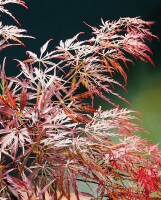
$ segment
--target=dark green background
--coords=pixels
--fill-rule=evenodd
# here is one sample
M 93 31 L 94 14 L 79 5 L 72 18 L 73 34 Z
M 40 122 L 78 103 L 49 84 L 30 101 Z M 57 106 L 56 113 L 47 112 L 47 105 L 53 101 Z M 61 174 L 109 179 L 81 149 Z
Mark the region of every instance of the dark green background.
M 54 40 L 51 44 L 51 49 L 58 44 L 59 40 L 64 40 L 69 38 L 80 32 L 86 32 L 87 38 L 91 37 L 90 33 L 90 29 L 83 24 L 83 21 L 93 26 L 99 26 L 101 17 L 105 20 L 116 20 L 120 17 L 133 17 L 140 16 L 144 20 L 154 21 L 157 23 L 152 28 L 152 32 L 161 38 L 161 0 L 85 0 L 28 0 L 26 2 L 29 7 L 29 11 L 15 5 L 7 6 L 15 15 L 21 23 L 23 28 L 27 29 L 29 34 L 36 37 L 38 40 L 25 40 L 26 46 L 26 50 L 22 47 L 15 47 L 4 50 L 0 55 L 0 62 L 7 53 L 7 67 L 8 73 L 13 75 L 16 74 L 15 65 L 16 63 L 9 61 L 14 58 L 21 59 L 26 58 L 25 51 L 30 50 L 39 54 L 39 47 L 50 38 L 54 38 Z M 161 142 L 161 67 L 160 69 L 161 61 L 160 55 L 161 49 L 160 43 L 155 39 L 151 44 L 149 44 L 154 54 L 153 59 L 156 65 L 154 69 L 150 64 L 136 61 L 134 66 L 130 65 L 127 71 L 128 75 L 128 86 L 127 84 L 128 93 L 127 93 L 119 88 L 115 91 L 120 93 L 130 101 L 131 105 L 128 107 L 135 110 L 139 110 L 142 114 L 140 117 L 142 121 L 142 126 L 152 134 L 142 134 L 156 143 Z M 2 18 L 5 24 L 15 23 L 8 17 L 3 15 Z M 120 101 L 116 101 L 123 106 L 127 107 L 127 105 Z M 108 108 L 109 106 L 103 102 L 104 107 Z

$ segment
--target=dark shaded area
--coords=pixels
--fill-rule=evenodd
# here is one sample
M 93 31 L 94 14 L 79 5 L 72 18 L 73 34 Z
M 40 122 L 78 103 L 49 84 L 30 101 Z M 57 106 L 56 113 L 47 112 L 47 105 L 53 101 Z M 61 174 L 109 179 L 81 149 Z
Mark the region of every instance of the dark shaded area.
M 35 52 L 39 52 L 39 47 L 44 43 L 50 38 L 54 38 L 53 46 L 56 46 L 61 39 L 64 40 L 73 36 L 79 32 L 86 32 L 87 37 L 91 37 L 91 30 L 83 22 L 83 21 L 93 26 L 99 26 L 101 17 L 105 20 L 116 20 L 122 17 L 133 17 L 140 16 L 144 20 L 155 21 L 156 25 L 153 29 L 154 34 L 160 35 L 161 29 L 160 31 L 161 5 L 161 0 L 141 0 L 143 1 L 137 0 L 133 1 L 123 0 L 122 1 L 118 0 L 108 1 L 110 0 L 80 0 L 82 1 L 74 0 L 67 1 L 61 0 L 48 0 L 44 1 L 40 0 L 41 1 L 26 1 L 26 2 L 30 10 L 26 10 L 16 5 L 8 5 L 7 8 L 15 15 L 22 25 L 22 27 L 28 30 L 28 34 L 33 36 L 38 39 L 33 41 L 34 40 L 25 39 L 26 43 L 26 49 L 29 50 L 29 49 Z M 3 53 L 5 56 L 8 51 L 11 58 L 18 58 L 24 56 L 25 49 L 22 47 L 17 47 L 4 51 Z M 7 16 L 3 15 L 3 23 L 8 24 L 15 23 Z M 156 42 L 152 46 L 153 50 L 160 47 Z

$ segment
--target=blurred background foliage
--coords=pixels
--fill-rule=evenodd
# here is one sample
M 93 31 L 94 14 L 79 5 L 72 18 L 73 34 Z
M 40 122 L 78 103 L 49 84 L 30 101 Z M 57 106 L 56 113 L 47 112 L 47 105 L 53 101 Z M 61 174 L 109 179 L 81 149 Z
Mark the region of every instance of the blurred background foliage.
M 135 0 L 131 1 L 127 0 L 51 0 L 26 0 L 27 5 L 29 6 L 29 10 L 25 10 L 15 5 L 8 7 L 19 20 L 22 25 L 22 27 L 28 30 L 28 34 L 36 37 L 36 40 L 25 39 L 26 45 L 26 50 L 22 47 L 14 47 L 6 49 L 0 54 L 0 61 L 2 62 L 3 57 L 7 54 L 7 71 L 8 75 L 15 75 L 17 69 L 13 60 L 11 63 L 12 58 L 22 59 L 26 59 L 25 51 L 30 50 L 36 53 L 39 53 L 39 47 L 43 45 L 49 38 L 54 38 L 50 45 L 51 49 L 58 45 L 59 41 L 73 37 L 76 33 L 84 31 L 87 35 L 79 37 L 82 39 L 91 37 L 91 30 L 83 22 L 83 21 L 93 26 L 99 26 L 101 17 L 105 20 L 117 20 L 121 17 L 132 17 L 141 16 L 142 20 L 155 21 L 155 24 L 152 28 L 152 32 L 160 38 L 161 38 L 161 0 Z M 131 103 L 128 105 L 121 101 L 115 98 L 113 100 L 122 107 L 127 107 L 141 112 L 143 114 L 138 117 L 141 119 L 141 125 L 151 134 L 142 133 L 143 136 L 149 139 L 154 143 L 160 143 L 161 148 L 161 60 L 160 55 L 161 49 L 160 42 L 154 40 L 149 44 L 154 54 L 153 59 L 155 64 L 155 68 L 149 64 L 137 61 L 135 61 L 135 65 L 129 64 L 129 69 L 126 70 L 128 76 L 127 93 L 120 88 L 116 88 L 116 92 L 120 93 L 124 97 Z M 14 23 L 9 17 L 2 15 L 3 24 L 9 24 Z M 106 103 L 102 102 L 102 107 L 108 109 L 110 106 Z M 116 77 L 120 81 L 123 83 L 122 77 Z

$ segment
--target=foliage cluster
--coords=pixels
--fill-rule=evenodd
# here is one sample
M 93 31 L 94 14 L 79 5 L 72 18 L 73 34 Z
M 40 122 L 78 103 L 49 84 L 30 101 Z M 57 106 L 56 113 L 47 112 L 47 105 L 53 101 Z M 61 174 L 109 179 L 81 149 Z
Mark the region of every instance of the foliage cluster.
M 99 28 L 88 25 L 92 30 L 93 37 L 82 42 L 78 38 L 81 33 L 65 41 L 60 41 L 59 45 L 52 51 L 47 51 L 50 39 L 40 48 L 40 56 L 28 50 L 27 57 L 25 61 L 16 60 L 20 73 L 15 77 L 7 76 L 5 72 L 5 57 L 0 70 L 1 91 L 0 100 L 0 200 L 11 200 L 15 197 L 19 200 L 28 199 L 32 200 L 45 199 L 57 200 L 62 198 L 71 199 L 71 193 L 74 193 L 77 200 L 87 197 L 91 199 L 128 200 L 154 199 L 153 194 L 157 197 L 161 197 L 161 153 L 157 145 L 152 144 L 135 133 L 143 130 L 140 126 L 135 112 L 127 109 L 123 109 L 110 100 L 111 94 L 125 101 L 115 90 L 116 85 L 125 89 L 125 87 L 114 79 L 116 73 L 120 73 L 127 83 L 126 67 L 128 62 L 133 62 L 132 57 L 153 63 L 150 56 L 151 52 L 145 41 L 150 41 L 155 37 L 150 31 L 151 22 L 146 22 L 139 18 L 121 18 L 117 21 L 103 21 Z M 23 45 L 22 37 L 33 38 L 25 34 L 25 30 L 13 25 L 4 25 L 0 21 L 0 50 L 12 45 Z M 5 4 L 14 3 L 27 7 L 23 0 L 0 0 L 0 11 L 10 16 L 19 24 L 17 20 L 10 11 L 5 8 Z M 113 105 L 113 109 L 104 111 L 94 104 L 96 97 L 104 100 Z M 80 191 L 79 185 L 82 181 L 87 186 L 90 192 Z

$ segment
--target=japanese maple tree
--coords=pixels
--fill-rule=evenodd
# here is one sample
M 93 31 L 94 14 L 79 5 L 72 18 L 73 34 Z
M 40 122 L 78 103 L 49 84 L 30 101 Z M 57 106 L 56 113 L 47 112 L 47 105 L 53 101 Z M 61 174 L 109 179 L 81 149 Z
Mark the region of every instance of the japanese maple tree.
M 142 138 L 136 133 L 144 130 L 140 126 L 135 111 L 121 108 L 110 99 L 112 95 L 126 101 L 113 87 L 117 86 L 126 88 L 114 78 L 116 73 L 120 73 L 127 83 L 126 69 L 128 62 L 133 62 L 132 57 L 154 64 L 150 56 L 152 52 L 145 42 L 157 37 L 150 32 L 150 26 L 154 23 L 144 21 L 138 17 L 132 18 L 121 18 L 117 21 L 102 21 L 100 27 L 93 27 L 87 24 L 91 28 L 93 37 L 83 41 L 78 40 L 80 33 L 68 40 L 62 41 L 51 51 L 47 51 L 51 38 L 40 48 L 40 56 L 27 50 L 27 58 L 22 61 L 15 59 L 20 72 L 14 78 L 5 74 L 5 57 L 1 63 L 0 76 L 1 87 L 0 100 L 0 200 L 24 199 L 35 200 L 56 200 L 64 198 L 71 199 L 72 192 L 77 200 L 86 198 L 93 199 L 121 200 L 125 199 L 130 200 L 154 199 L 161 197 L 161 152 L 157 146 Z M 19 22 L 4 6 L 11 3 L 18 4 L 28 8 L 23 0 L 0 0 L 0 11 L 12 17 L 18 25 L 4 25 L 0 21 L 0 50 L 15 45 L 24 45 L 22 37 L 33 38 L 25 34 L 26 30 L 18 28 Z M 114 106 L 109 110 L 103 110 L 94 103 L 96 97 Z M 82 183 L 88 187 L 88 191 L 81 191 L 79 184 Z

